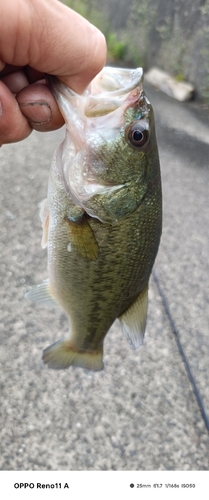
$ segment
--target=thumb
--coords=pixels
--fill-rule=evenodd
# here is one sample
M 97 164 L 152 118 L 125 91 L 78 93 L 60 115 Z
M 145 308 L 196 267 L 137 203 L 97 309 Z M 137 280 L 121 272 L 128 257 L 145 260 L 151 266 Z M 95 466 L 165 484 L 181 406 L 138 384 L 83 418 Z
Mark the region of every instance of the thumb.
M 5 63 L 17 66 L 24 66 L 28 65 L 40 72 L 53 74 L 77 92 L 82 92 L 89 83 L 102 68 L 105 63 L 106 53 L 106 46 L 105 39 L 101 32 L 78 14 L 57 0 L 9 0 L 11 1 L 0 5 L 0 38 L 1 58 Z

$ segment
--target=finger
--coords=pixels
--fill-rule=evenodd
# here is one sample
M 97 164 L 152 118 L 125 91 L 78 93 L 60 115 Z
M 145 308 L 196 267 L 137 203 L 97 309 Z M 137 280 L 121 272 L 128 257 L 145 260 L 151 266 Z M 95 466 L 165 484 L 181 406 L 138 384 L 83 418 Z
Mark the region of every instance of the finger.
M 0 59 L 0 79 L 5 75 L 9 74 L 10 73 L 16 72 L 18 70 L 22 70 L 22 66 L 16 66 L 9 64 L 5 64 L 4 62 L 2 68 L 1 66 L 1 62 L 2 62 Z
M 82 92 L 92 79 L 102 68 L 105 63 L 106 53 L 106 43 L 102 33 L 75 12 L 57 0 L 33 0 L 22 2 L 21 7 L 21 17 L 19 13 L 19 3 L 14 0 L 8 3 L 8 8 L 1 7 L 0 34 L 1 59 L 8 64 L 24 66 L 29 65 L 40 72 L 52 74 L 57 76 L 70 87 L 77 92 Z
M 36 28 L 30 46 L 30 66 L 44 72 L 58 76 L 67 85 L 78 93 L 82 93 L 89 83 L 102 68 L 104 66 L 106 58 L 106 43 L 104 35 L 95 27 L 77 13 L 62 3 L 55 0 L 30 0 L 34 8 L 33 15 L 37 16 L 37 23 L 32 25 Z M 44 45 L 44 51 L 40 50 Z M 37 26 L 40 26 L 38 31 Z M 53 32 L 53 39 L 51 35 Z
M 23 115 L 15 98 L 3 82 L 0 81 L 0 144 L 4 144 L 12 142 L 16 142 L 25 139 L 30 134 L 32 129 L 27 120 Z
M 27 79 L 29 83 L 33 83 L 39 80 L 44 77 L 44 73 L 38 71 L 34 69 L 27 65 L 22 67 L 20 66 L 16 66 L 9 64 L 5 64 L 3 69 L 0 72 L 0 79 L 2 80 L 5 75 L 13 74 L 15 78 L 15 75 L 17 71 L 21 71 L 25 74 Z
M 29 66 L 27 66 L 23 69 L 25 70 L 26 77 L 27 75 L 28 80 L 31 84 L 36 82 L 36 81 L 40 80 L 45 77 L 45 74 L 38 71 L 34 69 Z
M 0 60 L 0 74 L 4 69 L 6 64 L 5 63 L 1 58 Z
M 42 83 L 36 83 L 26 87 L 20 91 L 16 98 L 19 105 L 22 113 L 27 119 L 32 127 L 36 130 L 45 132 L 55 130 L 59 128 L 63 125 L 64 121 L 62 116 L 57 106 L 56 102 L 47 85 Z
M 8 87 L 11 93 L 16 94 L 22 89 L 28 85 L 29 85 L 29 82 L 24 72 L 22 71 L 16 71 L 16 72 L 8 74 L 5 76 L 1 77 L 1 81 Z

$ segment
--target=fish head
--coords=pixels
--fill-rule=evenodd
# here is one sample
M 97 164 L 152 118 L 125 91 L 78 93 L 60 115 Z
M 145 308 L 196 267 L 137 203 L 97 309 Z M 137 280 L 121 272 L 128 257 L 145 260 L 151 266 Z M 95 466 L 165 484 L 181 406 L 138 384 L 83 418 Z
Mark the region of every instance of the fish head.
M 54 77 L 49 77 L 50 86 L 66 124 L 66 134 L 62 149 L 61 169 L 66 189 L 76 205 L 80 206 L 89 213 L 86 204 L 95 194 L 102 194 L 115 187 L 123 186 L 137 179 L 139 183 L 149 176 L 149 166 L 152 171 L 153 158 L 157 153 L 157 146 L 155 137 L 152 107 L 142 88 L 143 68 L 131 69 L 105 67 L 94 79 L 81 96 L 77 94 Z M 90 215 L 97 217 L 92 211 Z

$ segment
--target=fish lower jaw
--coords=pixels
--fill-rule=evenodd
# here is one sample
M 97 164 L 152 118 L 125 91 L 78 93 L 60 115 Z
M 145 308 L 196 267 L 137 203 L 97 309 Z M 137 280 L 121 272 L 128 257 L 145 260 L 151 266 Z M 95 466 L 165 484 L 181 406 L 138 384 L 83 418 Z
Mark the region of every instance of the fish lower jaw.
M 82 207 L 84 206 L 85 202 L 89 201 L 93 196 L 101 194 L 111 193 L 123 187 L 125 184 L 121 184 L 109 183 L 102 180 L 99 184 L 97 180 L 89 178 L 84 178 L 83 183 L 78 185 L 71 182 L 70 187 L 70 192 L 75 202 Z
M 88 182 L 86 183 L 94 185 L 98 187 L 98 189 L 109 188 L 114 187 L 118 187 L 118 184 L 117 184 L 113 182 L 108 182 L 101 179 L 98 184 L 98 179 L 97 179 L 93 177 L 85 177 L 84 182 Z

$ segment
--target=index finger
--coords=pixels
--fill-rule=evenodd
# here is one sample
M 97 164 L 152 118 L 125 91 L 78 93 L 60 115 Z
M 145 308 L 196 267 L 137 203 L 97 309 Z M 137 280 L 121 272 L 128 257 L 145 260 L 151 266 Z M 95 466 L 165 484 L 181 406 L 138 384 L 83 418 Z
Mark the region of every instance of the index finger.
M 57 0 L 22 0 L 21 7 L 21 16 L 18 9 L 19 2 L 12 0 L 9 4 L 1 4 L 0 29 L 0 36 L 1 58 L 7 64 L 24 67 L 29 66 L 42 73 L 48 73 L 56 76 L 67 85 L 77 92 L 82 92 L 89 83 L 105 64 L 106 52 L 106 44 L 105 39 L 101 32 L 78 14 Z

